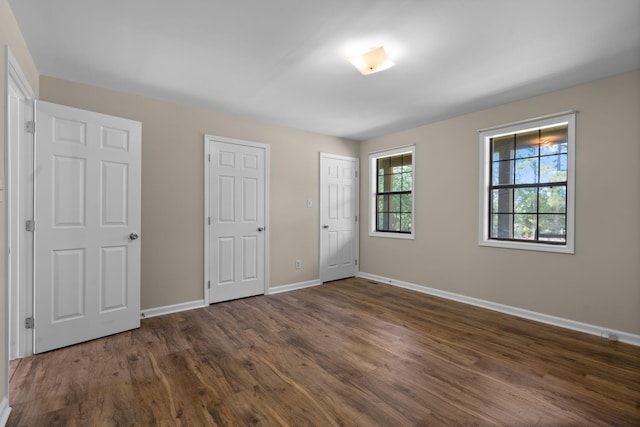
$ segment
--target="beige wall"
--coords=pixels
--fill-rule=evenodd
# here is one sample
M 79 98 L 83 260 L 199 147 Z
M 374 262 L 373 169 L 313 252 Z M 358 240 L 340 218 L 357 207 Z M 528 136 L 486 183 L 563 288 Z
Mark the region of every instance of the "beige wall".
M 270 144 L 271 149 L 270 200 L 270 287 L 318 279 L 319 239 L 318 221 L 319 173 L 319 152 L 326 152 L 357 157 L 360 151 L 356 142 L 302 131 L 223 114 L 42 76 L 40 80 L 40 99 L 52 102 L 142 121 L 142 271 L 141 296 L 144 309 L 203 299 L 204 190 L 203 139 L 204 133 Z M 302 270 L 295 270 L 295 259 L 302 259 Z M 305 207 L 308 197 L 315 203 L 312 209 Z
M 13 15 L 6 0 L 0 0 L 0 45 L 2 49 L 0 63 L 0 134 L 5 140 L 5 74 L 6 66 L 5 45 L 9 47 L 36 94 L 38 90 L 38 73 Z M 8 383 L 7 370 L 8 365 L 6 343 L 6 321 L 5 298 L 6 290 L 4 262 L 0 262 L 0 361 L 0 366 L 0 402 L 6 397 L 6 388 Z M 5 210 L 4 203 L 5 194 L 4 187 L 4 148 L 0 152 L 0 175 L 2 182 L 0 189 L 0 242 L 4 242 L 5 226 L 4 214 Z M 4 260 L 4 245 L 0 245 L 0 259 Z
M 368 176 L 368 152 L 416 143 L 416 240 L 412 241 L 368 237 L 366 220 L 361 223 L 361 271 L 446 291 L 640 335 L 640 73 L 635 72 L 590 83 L 367 141 L 361 144 L 361 176 Z M 576 151 L 576 255 L 556 254 L 483 247 L 478 246 L 478 188 L 479 170 L 478 129 L 569 110 L 578 109 Z M 369 207 L 367 181 L 361 180 L 361 209 L 364 217 Z
M 417 145 L 416 241 L 368 238 L 365 221 L 361 223 L 361 271 L 587 323 L 636 334 L 640 333 L 640 231 L 637 219 L 640 207 L 639 176 L 640 142 L 640 72 L 635 72 L 370 140 L 359 144 L 363 178 L 368 176 L 367 152 L 413 143 Z M 271 144 L 271 287 L 318 278 L 318 157 L 320 151 L 358 156 L 357 143 L 151 99 L 63 81 L 43 76 L 40 81 L 41 99 L 134 119 L 143 122 L 143 180 L 142 307 L 148 308 L 202 299 L 203 190 L 202 139 L 204 132 Z M 478 129 L 570 109 L 578 110 L 577 135 L 576 255 L 564 255 L 481 247 L 477 246 L 478 208 Z M 368 212 L 367 183 L 362 179 L 362 213 Z M 303 259 L 303 270 L 294 270 L 295 258 Z M 314 199 L 314 209 L 305 208 L 306 198 Z M 608 217 L 616 225 L 606 228 Z M 547 273 L 535 269 L 542 264 Z

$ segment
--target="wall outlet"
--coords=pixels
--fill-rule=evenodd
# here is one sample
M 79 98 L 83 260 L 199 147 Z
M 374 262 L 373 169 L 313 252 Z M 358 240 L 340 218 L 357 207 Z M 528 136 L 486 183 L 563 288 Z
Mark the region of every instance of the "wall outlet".
M 604 330 L 601 334 L 600 334 L 602 338 L 605 338 L 611 341 L 618 341 L 619 339 L 618 335 L 613 332 Z
M 312 199 L 307 199 L 307 208 L 312 208 Z
M 295 267 L 296 269 L 300 269 L 302 268 L 302 264 L 301 260 L 297 259 L 299 260 L 295 260 Z

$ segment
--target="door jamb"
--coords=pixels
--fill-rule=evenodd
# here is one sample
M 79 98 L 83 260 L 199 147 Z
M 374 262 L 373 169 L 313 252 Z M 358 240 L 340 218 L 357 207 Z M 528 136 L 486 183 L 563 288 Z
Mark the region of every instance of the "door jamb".
M 27 219 L 33 219 L 33 181 L 30 181 L 33 169 L 34 134 L 24 131 L 24 123 L 18 125 L 17 133 L 10 134 L 11 121 L 35 121 L 35 94 L 11 50 L 5 46 L 5 143 L 4 147 L 5 211 L 4 265 L 5 295 L 5 349 L 7 361 L 14 358 L 25 357 L 33 354 L 33 330 L 24 327 L 24 319 L 33 315 L 33 234 L 29 234 L 20 226 Z M 23 117 L 12 118 L 9 103 L 9 87 L 13 87 L 24 98 L 27 109 Z M 26 141 L 31 145 L 20 145 Z
M 210 201 L 211 156 L 210 147 L 211 143 L 215 141 L 264 149 L 265 151 L 265 190 L 264 207 L 265 229 L 264 276 L 264 294 L 269 295 L 269 249 L 270 223 L 269 219 L 270 169 L 270 145 L 244 140 L 206 134 L 204 136 L 204 216 L 203 220 L 204 232 L 204 277 L 203 288 L 205 305 L 211 304 L 209 296 L 209 284 L 213 275 L 209 252 L 210 238 L 209 219 L 211 216 L 210 207 L 211 199 Z

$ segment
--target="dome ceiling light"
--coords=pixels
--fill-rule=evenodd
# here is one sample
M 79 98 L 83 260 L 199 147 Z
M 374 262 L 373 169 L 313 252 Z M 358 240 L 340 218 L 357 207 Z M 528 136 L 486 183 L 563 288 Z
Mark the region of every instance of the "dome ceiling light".
M 356 69 L 363 75 L 368 75 L 385 70 L 395 65 L 393 61 L 387 56 L 383 46 L 381 46 L 362 54 L 350 57 L 349 60 Z

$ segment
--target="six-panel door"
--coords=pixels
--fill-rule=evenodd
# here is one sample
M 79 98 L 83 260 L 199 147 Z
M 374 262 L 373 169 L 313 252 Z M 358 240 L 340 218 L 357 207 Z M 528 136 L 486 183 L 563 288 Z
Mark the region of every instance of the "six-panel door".
M 210 238 L 211 274 L 211 287 L 209 293 L 209 302 L 218 302 L 261 294 L 265 293 L 265 192 L 265 147 L 255 144 L 254 145 L 211 139 L 209 149 L 211 155 L 210 168 L 210 207 L 211 223 L 209 227 Z
M 140 231 L 140 167 L 141 123 L 45 102 L 36 102 L 35 225 L 35 352 L 45 351 L 139 327 L 140 321 L 140 241 L 136 237 Z
M 320 236 L 320 279 L 324 282 L 355 276 L 357 272 L 358 235 L 357 225 L 358 205 L 357 200 L 358 194 L 357 190 L 358 184 L 357 174 L 358 164 L 357 159 L 327 154 L 322 153 L 320 161 L 320 186 L 320 219 L 321 223 Z

